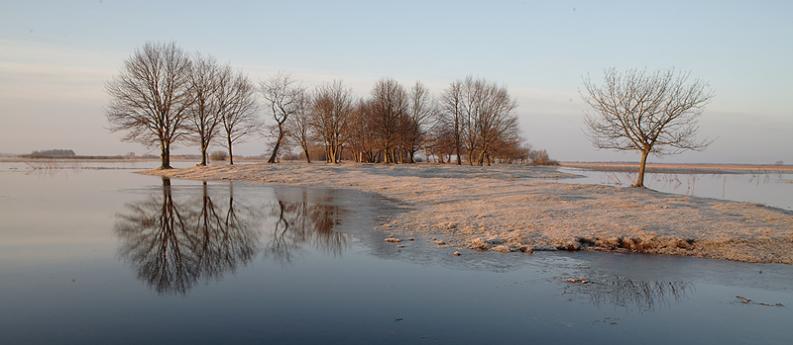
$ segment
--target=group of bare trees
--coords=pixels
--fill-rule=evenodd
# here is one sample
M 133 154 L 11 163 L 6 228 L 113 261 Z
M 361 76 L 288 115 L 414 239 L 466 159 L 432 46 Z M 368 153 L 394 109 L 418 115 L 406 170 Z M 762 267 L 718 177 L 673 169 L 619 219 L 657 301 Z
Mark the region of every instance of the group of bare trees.
M 107 114 L 112 130 L 126 132 L 125 139 L 161 149 L 161 169 L 170 168 L 170 153 L 172 145 L 181 140 L 199 143 L 202 165 L 206 165 L 208 147 L 217 140 L 228 149 L 231 159 L 233 144 L 242 140 L 244 136 L 254 131 L 258 124 L 255 115 L 256 105 L 255 88 L 244 74 L 234 71 L 230 66 L 218 64 L 213 58 L 200 55 L 190 56 L 174 44 L 147 43 L 126 61 L 120 74 L 106 85 L 112 99 Z M 224 140 L 218 140 L 221 134 Z
M 344 159 L 359 162 L 414 163 L 420 151 L 425 159 L 445 163 L 481 165 L 497 162 L 532 161 L 536 163 L 553 162 L 544 151 L 533 151 L 522 141 L 514 111 L 518 106 L 505 87 L 486 80 L 470 77 L 452 82 L 437 98 L 419 81 L 407 89 L 394 79 L 382 79 L 375 84 L 368 97 L 358 98 L 339 80 L 308 89 L 287 75 L 280 74 L 260 83 L 258 90 L 272 118 L 269 131 L 273 140 L 268 162 L 275 163 L 283 153 L 297 146 L 308 163 L 313 156 L 335 164 Z M 107 114 L 112 130 L 125 132 L 125 139 L 161 148 L 162 168 L 170 168 L 170 149 L 175 142 L 182 140 L 199 143 L 202 165 L 207 165 L 207 151 L 214 142 L 226 147 L 233 165 L 233 145 L 263 127 L 257 117 L 257 89 L 245 75 L 204 55 L 189 56 L 174 44 L 147 43 L 126 61 L 120 74 L 106 85 L 112 100 Z M 704 148 L 709 142 L 696 140 L 697 120 L 712 96 L 705 83 L 673 70 L 650 72 L 636 70 L 620 71 L 611 68 L 605 72 L 602 86 L 585 79 L 583 97 L 593 110 L 586 122 L 592 142 L 599 148 L 640 151 L 641 158 L 636 186 L 642 186 L 647 158 L 651 154 L 675 153 L 683 150 Z
M 517 118 L 513 112 L 517 105 L 505 88 L 484 80 L 469 77 L 463 80 L 453 82 L 444 92 L 441 98 L 438 124 L 434 137 L 436 141 L 433 147 L 438 157 L 454 158 L 457 164 L 461 164 L 463 157 L 467 157 L 468 163 L 482 165 L 486 161 L 488 165 L 495 159 L 511 160 L 516 159 L 527 159 L 528 151 L 521 148 L 521 139 L 518 130 Z
M 202 54 L 188 55 L 173 43 L 147 43 L 126 61 L 120 74 L 106 85 L 112 100 L 107 115 L 112 130 L 125 132 L 125 139 L 161 149 L 162 168 L 170 168 L 170 152 L 173 145 L 180 141 L 198 144 L 202 165 L 207 165 L 208 151 L 213 144 L 225 146 L 233 165 L 233 145 L 263 128 L 269 129 L 271 149 L 268 162 L 275 163 L 284 152 L 299 147 L 302 156 L 310 163 L 312 156 L 335 164 L 344 159 L 360 162 L 414 163 L 420 151 L 425 158 L 443 163 L 452 161 L 453 156 L 460 165 L 465 158 L 471 164 L 489 164 L 495 160 L 513 161 L 528 159 L 528 151 L 521 146 L 516 117 L 513 113 L 516 104 L 505 88 L 481 79 L 470 78 L 454 82 L 437 100 L 420 81 L 407 89 L 392 78 L 378 81 L 368 97 L 358 98 L 340 80 L 307 89 L 287 74 L 279 74 L 260 83 L 258 90 L 245 75 Z M 257 96 L 262 96 L 265 111 L 272 117 L 267 128 L 257 117 Z
M 462 164 L 464 159 L 473 165 L 489 164 L 496 160 L 511 161 L 528 159 L 528 150 L 522 144 L 514 111 L 516 104 L 505 88 L 481 79 L 470 78 L 454 82 L 439 99 L 434 98 L 428 88 L 418 81 L 408 89 L 393 79 L 382 79 L 375 84 L 368 97 L 355 99 L 351 90 L 338 81 L 322 85 L 311 90 L 300 87 L 288 77 L 280 75 L 262 84 L 263 93 L 271 106 L 275 124 L 272 129 L 275 141 L 270 161 L 274 162 L 283 140 L 288 140 L 295 146 L 299 146 L 305 159 L 310 162 L 313 151 L 320 151 L 319 156 L 332 163 L 345 159 L 359 162 L 378 163 L 414 163 L 420 151 L 426 159 L 434 159 L 441 163 L 451 162 L 451 156 L 456 157 L 457 164 Z

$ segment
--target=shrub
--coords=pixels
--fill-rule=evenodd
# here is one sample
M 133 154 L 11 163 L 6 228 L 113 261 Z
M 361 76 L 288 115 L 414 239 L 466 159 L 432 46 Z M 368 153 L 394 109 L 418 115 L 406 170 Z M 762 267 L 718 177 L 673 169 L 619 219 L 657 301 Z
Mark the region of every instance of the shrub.
M 559 165 L 558 161 L 551 159 L 548 154 L 546 150 L 539 150 L 535 151 L 529 151 L 529 158 L 532 162 L 532 164 L 539 165 Z
M 210 153 L 210 157 L 209 155 L 210 160 L 215 161 L 223 161 L 227 160 L 228 157 L 227 152 L 221 150 L 217 150 Z

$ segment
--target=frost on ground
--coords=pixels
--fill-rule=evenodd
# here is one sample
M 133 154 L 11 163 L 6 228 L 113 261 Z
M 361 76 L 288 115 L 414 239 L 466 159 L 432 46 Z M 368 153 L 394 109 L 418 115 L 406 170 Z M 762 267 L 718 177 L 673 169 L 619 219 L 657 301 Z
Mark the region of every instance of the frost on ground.
M 230 179 L 265 183 L 348 188 L 377 193 L 409 205 L 408 210 L 394 217 L 384 226 L 389 232 L 406 236 L 431 235 L 442 238 L 452 247 L 499 251 L 574 250 L 584 249 L 696 256 L 744 261 L 793 264 L 793 212 L 752 204 L 667 194 L 647 190 L 594 185 L 560 184 L 553 180 L 572 176 L 552 168 L 517 166 L 479 167 L 423 164 L 386 166 L 382 165 L 350 164 L 335 165 L 295 163 L 200 167 L 168 170 L 148 170 L 143 173 L 177 178 L 211 180 Z

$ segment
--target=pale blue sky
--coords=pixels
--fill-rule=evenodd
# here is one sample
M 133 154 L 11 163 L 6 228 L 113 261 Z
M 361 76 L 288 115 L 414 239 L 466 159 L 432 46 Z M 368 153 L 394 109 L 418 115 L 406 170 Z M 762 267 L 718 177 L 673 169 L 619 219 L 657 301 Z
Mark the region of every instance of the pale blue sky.
M 521 125 L 528 141 L 562 160 L 635 160 L 635 156 L 595 150 L 581 134 L 585 107 L 577 93 L 584 75 L 598 76 L 604 68 L 679 68 L 708 81 L 717 96 L 702 118 L 702 136 L 717 139 L 706 151 L 667 157 L 666 161 L 767 163 L 778 160 L 793 161 L 793 1 L 612 1 L 468 1 L 390 1 L 167 2 L 95 1 L 2 1 L 0 11 L 0 152 L 22 152 L 51 147 L 68 147 L 89 155 L 145 150 L 139 145 L 123 143 L 106 131 L 104 82 L 113 76 L 133 49 L 148 41 L 177 41 L 187 51 L 202 51 L 247 71 L 256 80 L 279 71 L 292 73 L 308 86 L 330 79 L 342 79 L 362 95 L 381 77 L 392 77 L 407 84 L 421 79 L 438 94 L 450 81 L 471 74 L 504 83 L 518 100 Z M 254 139 L 239 151 L 246 154 L 262 153 L 264 140 Z

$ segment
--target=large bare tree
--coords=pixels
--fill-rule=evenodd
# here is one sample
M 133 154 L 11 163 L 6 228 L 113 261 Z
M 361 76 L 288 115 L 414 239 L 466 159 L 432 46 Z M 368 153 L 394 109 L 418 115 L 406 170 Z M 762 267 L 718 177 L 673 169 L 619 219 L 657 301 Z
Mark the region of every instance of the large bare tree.
M 105 88 L 112 99 L 106 115 L 110 123 L 111 130 L 127 132 L 123 140 L 137 142 L 152 147 L 159 146 L 161 154 L 161 169 L 170 169 L 170 151 L 172 144 L 187 133 L 186 123 L 189 107 L 194 103 L 190 87 L 190 76 L 191 62 L 188 56 L 174 43 L 147 43 L 135 52 L 124 64 L 121 73 L 108 83 Z
M 224 146 L 227 148 L 229 156 L 229 164 L 234 165 L 233 144 L 242 142 L 246 136 L 257 131 L 261 124 L 256 116 L 257 105 L 255 98 L 255 85 L 241 72 L 237 72 L 228 85 L 229 88 L 228 92 L 230 100 L 228 105 L 222 114 L 221 120 L 225 135 L 225 141 Z
M 277 130 L 277 135 L 271 155 L 267 163 L 275 163 L 277 158 L 278 152 L 286 134 L 285 124 L 290 116 L 294 115 L 299 109 L 304 92 L 290 76 L 285 74 L 279 74 L 261 83 L 261 93 L 270 106 L 270 111 L 275 123 Z
M 690 73 L 683 73 L 672 70 L 649 72 L 642 70 L 619 71 L 615 69 L 607 69 L 604 73 L 603 84 L 596 84 L 585 78 L 582 98 L 592 107 L 593 112 L 587 115 L 586 126 L 592 143 L 599 148 L 619 150 L 639 151 L 641 155 L 639 173 L 634 186 L 643 188 L 646 163 L 649 154 L 666 154 L 677 153 L 687 150 L 697 150 L 705 148 L 710 142 L 697 139 L 698 120 L 704 108 L 713 97 L 705 82 L 691 77 Z

